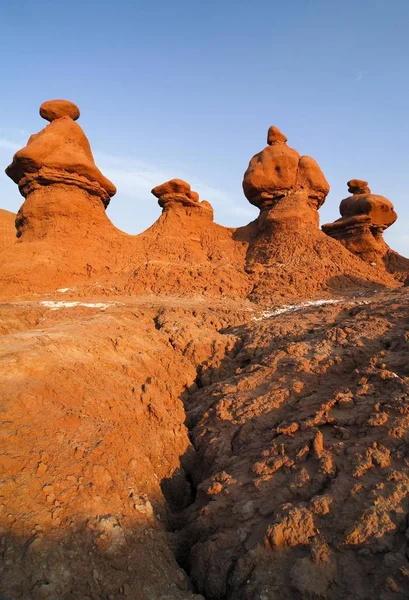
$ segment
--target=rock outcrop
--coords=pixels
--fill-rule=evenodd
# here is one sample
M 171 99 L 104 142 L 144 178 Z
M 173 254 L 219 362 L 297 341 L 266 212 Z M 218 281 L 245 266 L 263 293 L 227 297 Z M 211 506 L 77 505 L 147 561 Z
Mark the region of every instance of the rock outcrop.
M 392 203 L 385 197 L 372 194 L 366 181 L 354 179 L 348 182 L 348 191 L 353 194 L 342 201 L 340 205 L 341 218 L 333 223 L 323 225 L 322 229 L 328 235 L 339 241 L 350 251 L 366 261 L 376 261 L 382 258 L 389 249 L 382 236 L 383 232 L 396 221 L 397 216 Z
M 354 179 L 347 182 L 348 190 L 352 195 L 341 201 L 340 206 L 341 218 L 332 223 L 321 226 L 324 233 L 338 241 L 352 253 L 371 265 L 390 272 L 397 280 L 404 281 L 409 271 L 409 260 L 392 250 L 385 241 L 382 233 L 398 219 L 392 202 L 383 196 L 372 194 L 366 181 Z
M 26 199 L 18 213 L 16 221 L 17 234 L 23 242 L 37 240 L 53 234 L 72 233 L 74 223 L 82 229 L 91 227 L 93 221 L 104 221 L 104 211 L 111 198 L 116 192 L 115 186 L 105 177 L 95 165 L 89 142 L 81 128 L 74 120 L 79 118 L 79 110 L 74 103 L 62 100 L 55 100 L 44 103 L 40 108 L 40 114 L 51 123 L 38 133 L 31 136 L 26 147 L 18 151 L 6 171 L 7 175 L 18 184 L 20 192 Z
M 175 179 L 153 188 L 163 210 L 154 225 L 135 237 L 116 230 L 104 211 L 115 189 L 96 167 L 86 137 L 76 122 L 80 112 L 74 104 L 60 100 L 42 104 L 40 113 L 50 124 L 17 153 L 8 171 L 26 198 L 18 217 L 16 242 L 13 215 L 0 210 L 0 446 L 0 596 L 6 600 L 129 598 L 133 600 L 205 600 L 256 600 L 343 600 L 406 600 L 409 596 L 408 526 L 409 498 L 409 438 L 408 297 L 405 289 L 396 291 L 396 262 L 407 260 L 389 250 L 373 266 L 318 228 L 318 211 L 330 189 L 317 163 L 287 146 L 285 136 L 274 126 L 268 132 L 268 147 L 252 159 L 242 184 L 248 200 L 261 210 L 258 219 L 243 228 L 222 227 L 213 221 L 213 209 L 185 182 Z M 342 218 L 369 223 L 370 236 L 379 235 L 395 216 L 389 201 L 368 202 L 369 189 L 355 180 L 350 189 L 367 200 L 345 201 Z
M 240 352 L 224 360 L 224 370 L 208 361 L 201 371 L 203 387 L 186 397 L 187 423 L 198 457 L 189 474 L 197 490 L 194 502 L 181 513 L 172 515 L 178 531 L 179 557 L 201 594 L 214 600 L 345 600 L 404 600 L 409 597 L 408 524 L 409 499 L 408 428 L 409 369 L 407 359 L 409 303 L 407 293 L 388 292 L 349 302 L 318 307 L 294 307 L 245 327 L 229 327 L 224 333 L 238 336 Z
M 17 216 L 18 243 L 10 251 L 4 250 L 0 284 L 3 294 L 13 297 L 15 293 L 52 290 L 74 286 L 85 294 L 98 293 L 101 288 L 120 294 L 132 295 L 146 293 L 178 295 L 206 295 L 257 300 L 302 296 L 306 298 L 318 293 L 396 284 L 392 277 L 371 267 L 319 230 L 318 209 L 325 200 L 329 187 L 317 163 L 287 146 L 285 136 L 274 126 L 268 132 L 268 147 L 252 159 L 244 179 L 244 190 L 250 201 L 261 209 L 258 219 L 243 228 L 222 227 L 213 221 L 213 209 L 207 201 L 202 201 L 185 181 L 173 179 L 152 189 L 163 211 L 156 223 L 137 236 L 128 235 L 116 229 L 107 216 L 105 208 L 116 189 L 95 165 L 87 138 L 77 123 L 79 109 L 72 103 L 57 99 L 43 104 L 39 113 L 51 123 L 42 131 L 31 137 L 27 146 L 17 153 L 7 172 L 18 185 L 26 199 Z
M 247 228 L 243 228 L 243 235 L 249 234 L 249 247 L 246 267 L 254 282 L 254 295 L 266 295 L 268 289 L 302 289 L 306 295 L 312 293 L 312 289 L 326 288 L 339 285 L 346 287 L 371 280 L 378 275 L 361 261 L 357 260 L 338 243 L 331 240 L 319 229 L 319 217 L 318 210 L 324 202 L 329 191 L 329 186 L 319 166 L 313 158 L 299 155 L 297 151 L 287 146 L 287 138 L 273 125 L 268 131 L 268 146 L 252 158 L 243 179 L 243 190 L 249 202 L 261 210 L 256 221 Z
M 187 214 L 193 214 L 202 216 L 207 219 L 213 220 L 213 209 L 209 202 L 205 201 L 199 201 L 199 194 L 191 190 L 191 186 L 185 181 L 178 179 L 173 179 L 152 189 L 151 193 L 158 198 L 158 204 L 162 207 L 164 212 L 171 210 L 177 210 L 183 206 Z
M 319 219 L 317 211 L 324 202 L 329 190 L 329 185 L 315 160 L 308 156 L 300 156 L 296 150 L 287 146 L 287 139 L 276 127 L 271 126 L 268 131 L 267 141 L 268 146 L 252 158 L 243 179 L 243 189 L 246 197 L 250 203 L 258 207 L 261 212 L 259 219 L 260 227 L 270 221 L 274 228 L 318 227 Z

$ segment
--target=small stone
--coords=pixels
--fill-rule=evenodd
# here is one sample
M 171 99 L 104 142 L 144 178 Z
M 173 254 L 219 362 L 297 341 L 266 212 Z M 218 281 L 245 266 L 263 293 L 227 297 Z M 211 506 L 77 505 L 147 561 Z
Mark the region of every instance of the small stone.
M 349 192 L 353 194 L 357 194 L 370 193 L 370 190 L 368 186 L 368 182 L 363 180 L 353 179 L 347 182 L 348 190 Z

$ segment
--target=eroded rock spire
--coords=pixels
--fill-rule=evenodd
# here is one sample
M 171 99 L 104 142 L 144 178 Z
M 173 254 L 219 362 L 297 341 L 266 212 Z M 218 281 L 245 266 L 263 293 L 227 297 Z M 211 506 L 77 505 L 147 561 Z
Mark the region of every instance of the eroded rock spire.
M 348 191 L 353 194 L 341 201 L 340 206 L 341 218 L 332 223 L 323 225 L 322 229 L 328 235 L 339 241 L 349 250 L 363 259 L 373 261 L 382 258 L 389 249 L 383 238 L 383 232 L 396 221 L 397 217 L 392 202 L 383 196 L 372 194 L 366 181 L 355 179 L 348 181 Z
M 291 228 L 296 220 L 300 226 L 313 225 L 318 227 L 318 215 L 317 211 L 324 202 L 329 190 L 329 185 L 315 160 L 307 156 L 302 156 L 294 149 L 287 146 L 287 138 L 277 127 L 271 126 L 268 131 L 266 147 L 252 158 L 244 175 L 243 184 L 243 191 L 250 203 L 258 207 L 262 211 L 260 216 L 262 223 L 267 217 L 283 227 L 287 222 Z
M 191 190 L 191 186 L 185 181 L 178 179 L 173 179 L 152 189 L 151 193 L 158 198 L 158 203 L 163 209 L 163 211 L 176 210 L 180 207 L 184 207 L 188 213 L 191 209 L 194 214 L 202 216 L 213 221 L 213 209 L 209 202 L 205 201 L 199 201 L 199 194 Z
M 6 174 L 18 184 L 21 193 L 26 199 L 18 214 L 16 225 L 19 237 L 30 231 L 29 239 L 43 238 L 56 224 L 55 220 L 74 213 L 86 219 L 87 203 L 98 203 L 103 211 L 109 203 L 110 199 L 116 192 L 115 186 L 106 178 L 96 166 L 88 140 L 80 126 L 75 122 L 81 113 L 76 105 L 66 100 L 53 100 L 41 104 L 40 115 L 50 122 L 44 129 L 30 137 L 26 146 L 15 154 L 12 163 L 6 168 Z M 84 204 L 81 206 L 80 195 Z M 52 227 L 49 220 L 54 220 Z

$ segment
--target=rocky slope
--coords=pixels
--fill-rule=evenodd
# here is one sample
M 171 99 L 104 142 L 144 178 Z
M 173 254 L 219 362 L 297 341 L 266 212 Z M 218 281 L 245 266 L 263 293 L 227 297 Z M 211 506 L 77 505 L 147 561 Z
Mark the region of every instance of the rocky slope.
M 299 598 L 403 599 L 409 596 L 408 528 L 409 492 L 408 430 L 409 369 L 407 360 L 409 344 L 409 297 L 405 293 L 370 296 L 322 306 L 306 306 L 226 330 L 224 334 L 237 336 L 240 349 L 233 360 L 229 359 L 230 377 L 217 368 L 204 371 L 204 387 L 190 395 L 184 404 L 198 459 L 191 472 L 197 491 L 194 502 L 181 513 L 174 513 L 174 526 L 178 531 L 179 557 L 200 591 L 209 599 L 277 600 Z

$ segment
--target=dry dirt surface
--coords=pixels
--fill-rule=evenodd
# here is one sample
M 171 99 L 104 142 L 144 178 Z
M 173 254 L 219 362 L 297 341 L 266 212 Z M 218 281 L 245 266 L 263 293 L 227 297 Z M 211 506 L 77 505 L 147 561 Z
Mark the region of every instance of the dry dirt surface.
M 409 430 L 408 388 L 409 302 L 407 292 L 391 291 L 328 301 L 275 306 L 262 310 L 249 303 L 166 298 L 65 299 L 65 291 L 39 300 L 2 303 L 0 349 L 2 413 L 1 486 L 1 561 L 0 591 L 5 599 L 130 598 L 136 600 L 219 600 L 276 600 L 321 598 L 402 599 L 409 596 L 408 534 L 409 472 L 407 449 Z
M 196 378 L 196 367 L 210 355 L 223 357 L 231 344 L 231 336 L 216 333 L 228 323 L 223 306 L 217 311 L 184 307 L 182 302 L 172 311 L 170 300 L 164 309 L 151 302 L 67 301 L 59 299 L 1 304 L 0 348 L 1 374 L 1 526 L 2 530 L 0 591 L 7 598 L 117 598 L 177 600 L 195 598 L 185 574 L 176 564 L 166 531 L 166 507 L 161 487 L 165 485 L 171 494 L 189 498 L 191 493 L 180 460 L 181 455 L 189 463 L 189 450 L 193 452 L 187 433 L 182 398 Z

